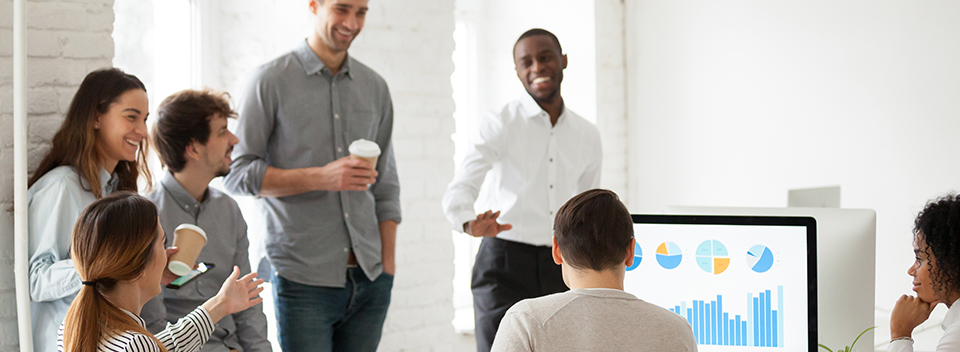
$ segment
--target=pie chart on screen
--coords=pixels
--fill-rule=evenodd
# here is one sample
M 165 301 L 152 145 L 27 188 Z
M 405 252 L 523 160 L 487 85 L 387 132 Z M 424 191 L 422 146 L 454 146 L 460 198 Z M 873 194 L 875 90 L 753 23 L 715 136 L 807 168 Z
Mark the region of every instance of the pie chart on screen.
M 642 250 L 639 244 L 635 244 L 635 248 L 634 259 L 632 265 L 626 268 L 627 271 L 631 271 L 637 268 L 639 265 L 642 259 Z
M 709 273 L 715 274 L 719 274 L 723 272 L 728 268 L 730 261 L 729 255 L 727 249 L 724 244 L 717 240 L 708 240 L 701 243 L 698 247 L 696 253 L 696 260 L 701 269 Z
M 774 258 L 772 251 L 768 247 L 761 245 L 755 245 L 748 250 L 746 258 L 748 266 L 754 271 L 759 273 L 763 273 L 769 270 L 773 266 Z
M 672 242 L 662 242 L 656 251 L 656 258 L 659 265 L 666 269 L 673 269 L 679 266 L 682 260 L 682 256 L 680 248 L 678 245 Z

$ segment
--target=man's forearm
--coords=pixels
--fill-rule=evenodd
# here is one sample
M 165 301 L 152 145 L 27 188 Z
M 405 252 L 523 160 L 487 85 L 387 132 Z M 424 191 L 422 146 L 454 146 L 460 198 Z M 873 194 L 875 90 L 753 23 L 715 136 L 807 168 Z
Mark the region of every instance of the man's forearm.
M 381 238 L 382 254 L 382 260 L 384 272 L 391 274 L 395 274 L 395 255 L 397 222 L 393 220 L 387 220 L 379 223 L 379 229 Z
M 316 178 L 314 174 L 315 168 L 284 169 L 268 166 L 264 176 L 260 191 L 258 195 L 262 197 L 280 197 L 300 194 L 316 190 Z

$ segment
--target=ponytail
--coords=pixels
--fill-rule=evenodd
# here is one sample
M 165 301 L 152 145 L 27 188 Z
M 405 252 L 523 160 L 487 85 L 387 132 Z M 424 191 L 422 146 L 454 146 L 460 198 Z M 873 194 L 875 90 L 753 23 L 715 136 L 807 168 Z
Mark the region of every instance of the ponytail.
M 139 278 L 153 258 L 153 248 L 158 237 L 158 222 L 156 206 L 148 200 L 133 193 L 118 192 L 96 201 L 81 213 L 75 224 L 71 246 L 71 258 L 84 283 L 66 314 L 63 330 L 63 346 L 65 352 L 96 352 L 101 339 L 126 332 L 135 332 L 151 337 L 163 352 L 168 352 L 157 338 L 121 309 L 109 301 L 103 294 L 114 291 L 118 283 Z
M 63 346 L 65 352 L 96 352 L 103 329 L 101 315 L 103 298 L 94 286 L 83 285 L 70 307 L 64 320 L 63 335 Z

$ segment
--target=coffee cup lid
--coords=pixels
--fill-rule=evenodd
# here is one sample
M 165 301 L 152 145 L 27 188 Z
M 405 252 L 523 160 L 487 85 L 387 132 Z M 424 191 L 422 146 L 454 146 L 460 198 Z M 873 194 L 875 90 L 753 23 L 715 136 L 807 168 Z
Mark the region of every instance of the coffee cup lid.
M 357 156 L 362 157 L 375 157 L 381 155 L 381 150 L 378 144 L 374 142 L 364 139 L 359 139 L 352 142 L 348 148 L 350 153 Z
M 189 274 L 192 269 L 192 267 L 181 261 L 171 261 L 168 266 L 171 272 L 177 275 L 181 276 Z
M 175 233 L 181 230 L 182 229 L 187 229 L 192 230 L 198 233 L 203 236 L 205 240 L 207 240 L 207 236 L 202 228 L 198 227 L 198 226 L 186 223 L 179 225 L 174 231 Z

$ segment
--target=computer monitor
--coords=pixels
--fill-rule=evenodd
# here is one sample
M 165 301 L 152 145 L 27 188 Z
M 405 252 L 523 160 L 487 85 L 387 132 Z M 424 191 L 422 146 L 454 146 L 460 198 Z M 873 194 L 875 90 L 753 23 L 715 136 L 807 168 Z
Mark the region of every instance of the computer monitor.
M 623 289 L 641 299 L 672 311 L 689 322 L 700 351 L 817 351 L 816 221 L 808 217 L 651 215 L 633 215 L 636 243 L 634 264 L 627 268 Z
M 664 208 L 664 212 L 670 214 L 705 215 L 797 216 L 812 216 L 817 222 L 817 267 L 821 269 L 817 274 L 818 342 L 833 349 L 848 345 L 864 330 L 875 325 L 881 326 L 863 335 L 856 346 L 874 342 L 877 347 L 889 341 L 889 311 L 878 310 L 875 303 L 876 269 L 876 211 L 869 209 L 812 208 L 806 207 L 766 208 L 687 206 L 670 206 Z

